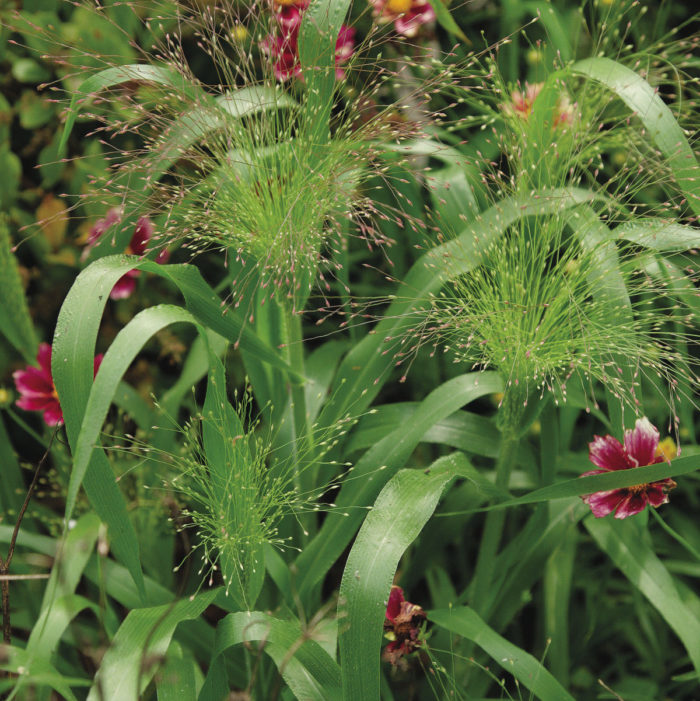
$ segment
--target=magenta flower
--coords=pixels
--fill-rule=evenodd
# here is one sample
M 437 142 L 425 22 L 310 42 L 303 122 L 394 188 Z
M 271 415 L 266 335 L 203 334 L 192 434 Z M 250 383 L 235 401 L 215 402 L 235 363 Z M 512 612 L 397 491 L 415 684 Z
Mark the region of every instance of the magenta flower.
M 595 436 L 589 447 L 589 459 L 601 469 L 586 472 L 582 476 L 593 475 L 656 464 L 668 459 L 668 451 L 665 441 L 659 444 L 659 431 L 645 418 L 636 420 L 635 428 L 625 432 L 624 446 L 613 436 Z M 646 484 L 641 484 L 582 496 L 583 501 L 590 506 L 594 516 L 599 519 L 615 511 L 615 518 L 621 519 L 642 512 L 648 503 L 655 508 L 668 502 L 668 492 L 677 486 L 672 479 L 668 478 Z
M 154 233 L 154 225 L 148 217 L 142 216 L 138 220 L 135 226 L 133 235 L 125 253 L 140 256 L 145 255 L 148 250 L 148 245 Z M 112 208 L 103 219 L 98 220 L 91 229 L 88 237 L 86 249 L 83 255 L 84 258 L 91 247 L 115 224 L 121 220 L 122 212 L 117 208 Z M 136 286 L 136 280 L 140 275 L 140 270 L 131 270 L 118 280 L 110 293 L 110 298 L 116 300 L 130 297 Z M 155 259 L 157 263 L 165 263 L 169 257 L 169 252 L 164 248 Z
M 373 13 L 380 24 L 393 22 L 396 32 L 409 38 L 415 37 L 421 27 L 435 19 L 435 13 L 430 3 L 423 0 L 369 0 L 373 8 Z
M 382 653 L 382 658 L 396 666 L 400 663 L 402 657 L 415 651 L 423 643 L 420 634 L 422 625 L 426 619 L 426 615 L 421 607 L 405 600 L 401 586 L 392 585 L 386 611 L 384 626 L 385 636 L 391 640 Z
M 299 60 L 298 47 L 298 38 L 303 12 L 308 7 L 308 0 L 276 0 L 277 9 L 275 15 L 279 27 L 280 33 L 268 35 L 260 43 L 260 49 L 273 60 L 273 73 L 278 81 L 283 82 L 293 77 L 302 78 L 302 71 Z M 343 25 L 336 41 L 335 63 L 336 67 L 336 77 L 341 80 L 345 75 L 343 66 L 353 54 L 355 30 Z
M 49 426 L 55 426 L 63 423 L 63 415 L 52 376 L 51 367 L 51 358 L 52 350 L 50 345 L 46 343 L 41 343 L 38 350 L 37 360 L 40 368 L 31 366 L 13 373 L 13 377 L 17 390 L 21 395 L 16 403 L 18 407 L 30 411 L 43 411 L 44 422 Z M 104 355 L 100 354 L 94 358 L 94 374 L 95 376 Z

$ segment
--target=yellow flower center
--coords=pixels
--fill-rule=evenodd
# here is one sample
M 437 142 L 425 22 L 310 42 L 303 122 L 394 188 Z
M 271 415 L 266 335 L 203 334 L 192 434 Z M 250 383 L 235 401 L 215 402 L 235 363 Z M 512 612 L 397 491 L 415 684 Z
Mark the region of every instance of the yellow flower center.
M 659 442 L 655 452 L 656 456 L 662 457 L 669 462 L 677 456 L 677 447 L 674 441 L 671 437 L 667 437 Z
M 388 0 L 386 7 L 391 12 L 395 14 L 404 14 L 410 10 L 412 5 L 412 0 Z
M 295 4 L 297 0 L 274 0 L 274 4 L 278 6 L 291 6 Z

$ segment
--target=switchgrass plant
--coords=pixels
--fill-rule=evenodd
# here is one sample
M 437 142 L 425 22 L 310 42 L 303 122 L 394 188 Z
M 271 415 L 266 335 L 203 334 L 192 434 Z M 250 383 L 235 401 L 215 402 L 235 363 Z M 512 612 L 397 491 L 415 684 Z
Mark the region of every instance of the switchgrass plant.
M 661 253 L 682 252 L 693 245 L 695 232 L 681 223 L 694 221 L 699 207 L 694 185 L 697 168 L 682 129 L 674 128 L 678 143 L 658 146 L 662 134 L 654 121 L 666 118 L 671 126 L 671 113 L 648 89 L 631 96 L 615 81 L 632 80 L 634 73 L 604 58 L 556 68 L 540 82 L 508 87 L 500 76 L 495 53 L 482 63 L 472 59 L 464 85 L 450 84 L 459 104 L 471 104 L 478 112 L 469 117 L 469 127 L 481 121 L 499 155 L 482 167 L 484 190 L 500 232 L 481 241 L 444 226 L 437 242 L 447 286 L 432 298 L 420 326 L 410 328 L 401 363 L 412 357 L 424 343 L 451 353 L 455 362 L 467 362 L 471 369 L 497 368 L 521 408 L 549 392 L 562 401 L 570 381 L 579 397 L 583 389 L 597 409 L 600 387 L 636 412 L 642 401 L 638 393 L 644 375 L 673 405 L 675 393 L 697 383 L 697 372 L 686 346 L 697 338 L 692 285 L 681 291 L 678 282 L 698 273 L 691 257 L 686 270 L 663 277 L 651 261 Z M 681 66 L 674 71 L 676 94 L 696 92 L 696 79 L 681 74 Z M 660 110 L 651 121 L 629 113 L 629 104 L 636 100 L 640 110 Z M 651 188 L 663 191 L 663 203 L 648 200 Z M 644 56 L 648 65 L 662 66 L 665 60 Z M 661 82 L 670 78 L 661 71 L 655 78 Z M 684 109 L 692 109 L 695 103 L 691 97 Z M 454 124 L 453 134 L 465 125 Z M 685 164 L 674 170 L 673 161 Z M 516 206 L 523 214 L 513 216 Z
M 692 126 L 696 121 L 691 45 L 644 52 L 644 37 L 633 36 L 636 53 L 621 46 L 629 3 L 585 5 L 584 15 L 606 14 L 610 39 L 580 39 L 596 55 L 578 60 L 559 31 L 541 53 L 560 57 L 515 79 L 517 33 L 471 53 L 462 45 L 438 55 L 440 32 L 461 33 L 462 14 L 418 1 L 368 11 L 337 0 L 284 4 L 99 5 L 94 25 L 136 41 L 127 62 L 66 46 L 68 86 L 77 67 L 91 66 L 68 103 L 62 149 L 95 127 L 110 167 L 74 205 L 122 208 L 122 218 L 91 248 L 56 320 L 51 366 L 23 374 L 42 383 L 17 389 L 61 411 L 73 460 L 60 504 L 25 502 L 63 512 L 63 536 L 47 538 L 28 517 L 13 532 L 0 529 L 11 550 L 0 570 L 32 573 L 39 552 L 55 557 L 47 578 L 16 581 L 3 599 L 5 688 L 15 697 L 54 692 L 66 698 L 308 699 L 485 698 L 593 699 L 602 687 L 623 698 L 694 698 L 700 666 L 700 602 L 693 589 L 700 534 L 692 518 L 698 499 L 694 404 L 698 194 Z M 145 465 L 163 465 L 179 534 L 149 527 L 131 508 L 112 464 L 122 442 L 101 432 L 114 402 L 133 422 Z M 135 359 L 155 358 L 149 339 L 170 326 L 185 348 L 182 365 L 157 375 L 154 404 L 131 387 Z M 348 12 L 370 28 L 363 46 L 371 58 L 335 63 Z M 122 255 L 137 218 L 148 214 L 155 226 L 151 256 Z M 154 282 L 126 301 L 109 302 L 113 286 L 130 270 Z M 423 17 L 410 46 L 395 36 L 401 12 Z M 543 21 L 550 31 L 582 15 L 553 8 Z M 180 295 L 136 311 L 161 286 Z M 509 2 L 498 25 L 508 28 L 522 9 Z M 193 547 L 203 567 L 179 567 Z M 150 260 L 161 245 L 172 251 L 170 262 Z M 23 28 L 47 26 L 25 12 Z M 677 447 L 654 426 L 675 429 Z M 382 42 L 391 42 L 389 65 L 382 63 Z M 86 661 L 81 648 L 107 651 Z M 295 34 L 278 34 L 291 16 Z M 8 484 L 17 484 L 8 450 Z M 93 360 L 107 346 L 97 375 Z M 663 508 L 662 522 L 644 509 Z M 298 55 L 272 55 L 282 46 Z

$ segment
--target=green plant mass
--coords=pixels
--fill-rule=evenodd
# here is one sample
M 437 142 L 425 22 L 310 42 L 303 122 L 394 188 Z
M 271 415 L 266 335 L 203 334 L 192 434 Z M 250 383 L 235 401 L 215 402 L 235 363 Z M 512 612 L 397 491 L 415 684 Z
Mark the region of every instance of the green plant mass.
M 693 701 L 700 693 L 698 366 L 700 213 L 698 16 L 688 3 L 613 0 L 538 2 L 519 0 L 151 0 L 8 0 L 0 8 L 0 252 L 4 295 L 0 310 L 0 619 L 0 693 L 9 699 L 263 701 L 376 701 L 450 699 Z

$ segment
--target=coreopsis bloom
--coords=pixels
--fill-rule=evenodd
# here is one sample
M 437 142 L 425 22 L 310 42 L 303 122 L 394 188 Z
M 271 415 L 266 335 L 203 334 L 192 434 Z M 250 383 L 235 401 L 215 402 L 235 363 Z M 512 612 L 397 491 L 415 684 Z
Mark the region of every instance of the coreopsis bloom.
M 37 356 L 38 368 L 30 366 L 22 370 L 14 371 L 13 377 L 17 391 L 21 395 L 16 403 L 18 407 L 30 411 L 42 411 L 45 423 L 49 426 L 55 426 L 63 423 L 63 415 L 54 383 L 51 370 L 51 358 L 52 350 L 50 345 L 46 343 L 40 343 Z M 94 358 L 94 374 L 96 374 L 104 355 L 100 354 Z
M 635 428 L 625 432 L 624 445 L 612 436 L 608 435 L 604 437 L 596 436 L 589 446 L 589 458 L 599 469 L 586 472 L 582 476 L 601 474 L 607 472 L 651 465 L 670 460 L 672 449 L 668 439 L 659 443 L 659 431 L 645 418 L 636 420 Z M 668 492 L 677 486 L 671 478 L 661 480 L 582 496 L 583 501 L 590 506 L 594 517 L 601 518 L 615 511 L 615 518 L 621 519 L 642 512 L 648 503 L 655 508 L 668 502 Z
M 406 37 L 411 38 L 416 36 L 421 26 L 426 24 L 435 19 L 435 13 L 430 3 L 423 0 L 370 0 L 374 14 L 380 24 L 393 22 L 396 32 Z
M 426 619 L 426 615 L 421 607 L 405 600 L 401 586 L 392 585 L 386 611 L 384 626 L 385 636 L 391 640 L 382 653 L 382 659 L 397 666 L 403 656 L 413 652 L 423 643 L 420 636 L 422 625 Z
M 154 233 L 154 225 L 148 217 L 142 216 L 138 220 L 135 226 L 133 235 L 125 253 L 133 255 L 142 256 L 147 252 L 149 243 Z M 111 208 L 103 219 L 99 219 L 93 226 L 90 231 L 84 256 L 97 241 L 115 224 L 121 220 L 122 212 L 117 208 Z M 132 294 L 136 286 L 136 280 L 140 275 L 140 270 L 131 270 L 119 279 L 110 293 L 110 298 L 115 300 L 127 298 Z M 164 248 L 155 259 L 157 263 L 165 263 L 170 255 Z
M 303 12 L 308 7 L 308 0 L 275 0 L 275 15 L 280 32 L 266 36 L 260 43 L 261 50 L 273 59 L 273 73 L 278 81 L 283 82 L 293 77 L 302 78 L 302 72 L 299 60 L 298 45 L 298 38 Z M 345 75 L 343 66 L 353 54 L 355 29 L 343 25 L 336 41 L 335 62 L 337 79 L 342 79 Z

